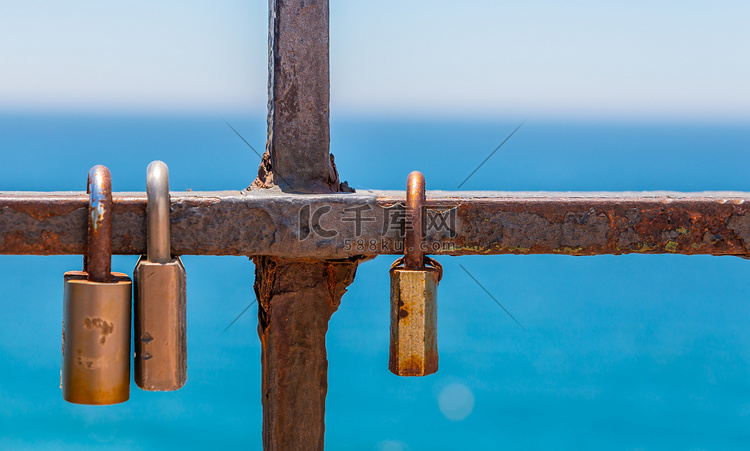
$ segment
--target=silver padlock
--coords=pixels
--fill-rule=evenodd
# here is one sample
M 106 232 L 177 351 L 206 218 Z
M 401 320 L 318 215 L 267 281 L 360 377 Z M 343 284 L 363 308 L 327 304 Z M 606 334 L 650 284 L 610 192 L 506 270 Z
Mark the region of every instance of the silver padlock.
M 180 258 L 172 258 L 170 244 L 170 207 L 168 169 L 166 164 L 160 161 L 154 161 L 147 168 L 147 255 L 140 258 L 134 272 L 135 294 L 134 312 L 135 346 L 134 369 L 135 381 L 141 389 L 152 391 L 171 391 L 180 389 L 187 381 L 186 304 L 186 272 Z
M 404 243 L 405 255 L 393 264 L 390 271 L 391 285 L 391 323 L 389 369 L 395 374 L 401 376 L 424 376 L 435 373 L 438 368 L 437 333 L 437 288 L 442 275 L 442 266 L 436 261 L 424 255 L 423 240 L 423 217 L 425 197 L 425 183 L 424 176 L 416 171 L 409 174 L 406 201 L 407 225 Z

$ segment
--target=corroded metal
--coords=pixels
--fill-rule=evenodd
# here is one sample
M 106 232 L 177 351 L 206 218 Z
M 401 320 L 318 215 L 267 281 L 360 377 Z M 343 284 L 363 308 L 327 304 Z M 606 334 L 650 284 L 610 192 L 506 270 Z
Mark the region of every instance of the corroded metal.
M 109 282 L 111 278 L 112 209 L 112 200 L 111 177 L 110 171 L 105 166 L 97 165 L 89 171 L 87 183 L 87 192 L 89 196 L 88 208 L 87 249 L 84 264 L 84 271 L 88 272 L 88 280 L 95 282 Z
M 82 271 L 71 271 L 64 274 L 63 331 L 61 386 L 64 399 L 72 403 L 96 405 L 107 405 L 126 401 L 129 397 L 130 368 L 131 280 L 122 273 L 110 273 L 112 216 L 111 180 L 108 169 L 103 166 L 95 166 L 89 173 L 88 181 L 89 199 L 87 211 L 88 243 L 84 260 L 86 269 Z
M 391 285 L 390 290 L 391 303 L 389 363 L 389 371 L 400 376 L 425 376 L 435 373 L 438 369 L 437 328 L 437 296 L 438 284 L 442 276 L 442 266 L 436 261 L 428 257 L 423 257 L 422 269 L 406 269 L 405 258 L 398 259 L 392 266 L 390 270 Z
M 329 123 L 329 0 L 269 0 L 269 90 L 267 151 L 270 155 L 274 184 L 286 191 L 315 193 L 339 191 L 338 182 L 329 153 L 330 132 Z
M 348 285 L 353 282 L 357 267 L 357 260 L 329 261 L 267 257 L 255 257 L 254 261 L 256 270 L 255 291 L 259 306 L 258 333 L 261 341 L 263 425 L 263 437 L 264 449 L 277 450 L 323 450 L 325 430 L 325 399 L 327 391 L 327 372 L 328 366 L 325 342 L 329 319 L 338 308 Z
M 405 231 L 404 244 L 405 249 L 404 264 L 404 268 L 414 270 L 424 268 L 424 251 L 423 247 L 424 231 L 424 224 L 423 211 L 425 200 L 425 179 L 423 174 L 417 171 L 414 171 L 409 174 L 407 182 L 406 205 L 406 222 L 407 226 Z
M 147 168 L 147 214 L 148 218 L 147 255 L 140 258 L 134 270 L 134 342 L 135 346 L 134 367 L 134 378 L 140 388 L 151 391 L 171 391 L 180 389 L 187 380 L 186 293 L 186 271 L 180 259 L 170 255 L 170 212 L 168 168 L 162 161 L 154 161 Z
M 318 255 L 316 259 L 293 259 L 296 253 L 282 252 L 277 258 L 265 253 L 248 255 L 266 255 L 255 258 L 259 324 L 258 332 L 262 345 L 263 446 L 265 450 L 324 450 L 325 400 L 327 389 L 327 365 L 325 339 L 329 320 L 356 271 L 357 258 L 343 259 L 337 262 L 323 261 L 325 255 Z M 251 184 L 248 195 L 264 195 L 272 186 L 285 192 L 306 193 L 333 193 L 349 190 L 345 183 L 340 183 L 333 158 L 329 153 L 329 0 L 269 0 L 269 101 L 267 146 L 255 181 Z M 281 243 L 282 229 L 292 232 L 297 243 L 304 242 L 301 233 L 318 230 L 309 222 L 302 224 L 303 217 L 315 218 L 321 211 L 297 204 L 283 220 L 266 211 L 255 212 L 254 220 L 241 223 L 231 239 L 238 240 L 245 236 L 268 247 L 297 247 L 294 242 Z M 274 206 L 286 210 L 289 205 L 283 200 Z M 246 210 L 240 209 L 238 216 L 244 216 Z
M 750 193 L 725 192 L 707 193 L 566 193 L 452 192 L 428 191 L 425 214 L 425 240 L 428 254 L 445 255 L 538 254 L 589 255 L 639 253 L 652 254 L 664 253 L 750 256 Z M 171 205 L 172 255 L 261 255 L 296 258 L 344 259 L 359 255 L 403 254 L 405 192 L 367 191 L 321 195 L 295 195 L 273 190 L 255 190 L 250 192 L 172 193 Z M 83 193 L 0 193 L 0 254 L 84 254 L 86 249 L 87 196 Z M 115 193 L 113 197 L 113 254 L 142 254 L 146 252 L 146 193 Z
M 423 174 L 414 170 L 407 178 L 404 250 L 404 256 L 396 261 L 390 269 L 390 297 L 391 301 L 389 363 L 389 370 L 398 376 L 424 376 L 435 373 L 438 368 L 437 329 L 437 293 L 438 283 L 442 275 L 442 266 L 436 261 L 425 256 L 424 241 L 424 225 L 425 179 Z

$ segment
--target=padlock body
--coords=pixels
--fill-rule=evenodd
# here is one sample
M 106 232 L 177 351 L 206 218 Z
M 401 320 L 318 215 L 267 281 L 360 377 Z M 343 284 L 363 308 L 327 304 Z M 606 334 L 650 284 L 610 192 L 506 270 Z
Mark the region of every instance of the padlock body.
M 437 268 L 427 267 L 421 270 L 392 269 L 390 273 L 391 277 L 391 329 L 389 367 L 390 371 L 399 376 L 423 376 L 435 373 L 438 368 L 437 333 L 437 293 L 439 274 Z
M 112 273 L 112 281 L 108 283 L 89 282 L 87 273 L 80 271 L 72 271 L 64 274 L 63 351 L 61 382 L 64 400 L 72 403 L 94 405 L 106 405 L 120 403 L 129 400 L 130 371 L 131 315 L 131 296 L 132 286 L 130 278 L 120 273 Z
M 186 273 L 181 260 L 177 258 L 165 263 L 150 262 L 143 256 L 139 259 L 134 272 L 135 291 L 134 316 L 135 342 L 134 374 L 136 382 L 141 389 L 152 391 L 171 391 L 180 389 L 185 383 L 187 378 L 186 304 Z

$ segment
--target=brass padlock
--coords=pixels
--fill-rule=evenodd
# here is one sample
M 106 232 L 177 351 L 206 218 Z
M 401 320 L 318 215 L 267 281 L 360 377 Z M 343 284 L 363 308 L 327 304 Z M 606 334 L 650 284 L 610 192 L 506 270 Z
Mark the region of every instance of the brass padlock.
M 140 258 L 134 271 L 135 293 L 135 348 L 134 367 L 135 381 L 141 389 L 152 391 L 171 391 L 180 389 L 185 383 L 187 378 L 186 307 L 186 272 L 180 258 L 172 258 L 170 246 L 170 207 L 168 169 L 166 164 L 160 161 L 154 161 L 147 168 L 147 255 Z
M 406 202 L 406 233 L 404 241 L 405 255 L 394 263 L 390 269 L 391 285 L 391 324 L 389 370 L 398 376 L 424 376 L 435 373 L 438 368 L 437 333 L 437 288 L 442 275 L 442 266 L 436 261 L 424 255 L 423 240 L 423 210 L 425 199 L 425 177 L 418 171 L 410 173 L 408 180 Z
M 105 166 L 95 166 L 89 171 L 88 182 L 89 203 L 88 208 L 88 239 L 83 271 L 72 271 L 64 274 L 63 352 L 61 382 L 63 396 L 66 401 L 79 404 L 104 405 L 120 403 L 129 400 L 131 323 L 131 279 L 124 274 L 111 272 L 112 210 L 111 175 Z

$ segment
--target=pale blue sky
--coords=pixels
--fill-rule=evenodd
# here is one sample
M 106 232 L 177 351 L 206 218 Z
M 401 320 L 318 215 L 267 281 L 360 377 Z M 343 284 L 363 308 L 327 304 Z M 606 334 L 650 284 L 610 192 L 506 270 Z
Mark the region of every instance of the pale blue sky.
M 750 60 L 746 56 L 750 43 L 750 1 L 635 1 L 625 2 L 532 0 L 523 2 L 477 0 L 472 2 L 433 0 L 394 1 L 331 0 L 332 115 L 383 115 L 402 114 L 481 117 L 526 114 L 560 116 L 652 117 L 750 120 Z M 243 112 L 263 114 L 266 103 L 267 1 L 212 1 L 180 0 L 76 1 L 0 0 L 0 110 Z

